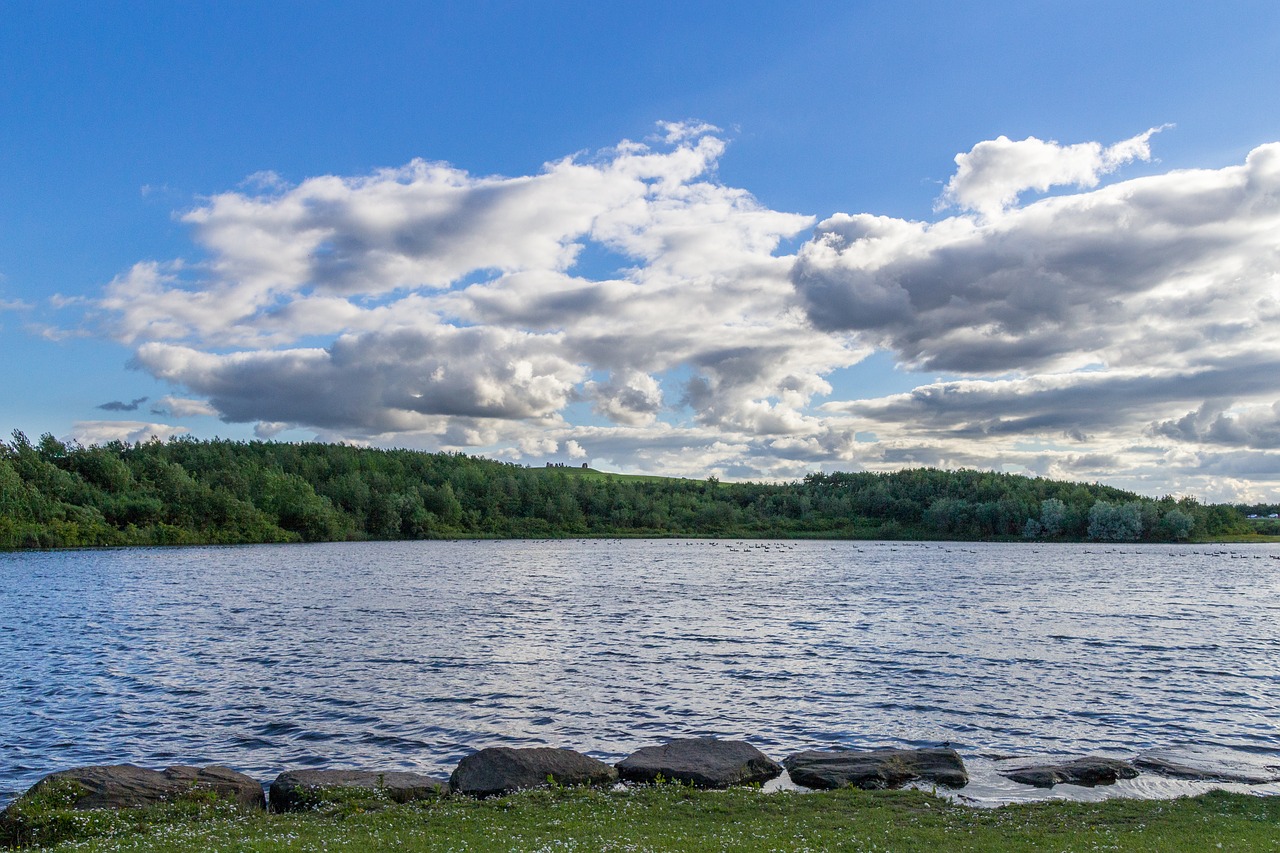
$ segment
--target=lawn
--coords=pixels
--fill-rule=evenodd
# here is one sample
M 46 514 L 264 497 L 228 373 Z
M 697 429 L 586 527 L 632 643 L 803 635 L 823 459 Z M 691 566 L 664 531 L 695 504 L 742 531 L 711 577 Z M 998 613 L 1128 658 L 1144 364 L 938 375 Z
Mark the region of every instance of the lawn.
M 196 802 L 125 812 L 69 812 L 55 807 L 37 811 L 26 830 L 60 842 L 47 849 L 99 851 L 300 851 L 828 851 L 1131 851 L 1280 850 L 1280 799 L 1221 793 L 1170 801 L 1111 800 L 1100 803 L 1043 802 L 986 809 L 966 807 L 921 791 L 870 792 L 851 789 L 821 793 L 764 793 L 747 789 L 710 793 L 672 784 L 621 791 L 549 790 L 484 801 L 458 797 L 406 805 L 348 798 L 308 813 L 283 815 L 238 812 L 228 805 Z

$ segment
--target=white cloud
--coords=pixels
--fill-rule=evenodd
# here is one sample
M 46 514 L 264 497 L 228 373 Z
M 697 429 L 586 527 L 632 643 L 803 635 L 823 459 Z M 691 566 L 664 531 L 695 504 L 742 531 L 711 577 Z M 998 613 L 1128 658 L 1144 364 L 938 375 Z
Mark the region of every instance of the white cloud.
M 185 427 L 136 421 L 79 421 L 74 424 L 71 433 L 62 440 L 75 441 L 83 445 L 102 444 L 113 441 L 131 443 L 144 442 L 153 439 L 164 441 L 176 436 L 187 434 L 191 431 Z
M 134 365 L 182 390 L 157 405 L 175 416 L 208 414 L 255 425 L 259 436 L 300 428 L 324 439 L 482 452 L 514 459 L 559 453 L 672 475 L 793 478 L 817 467 L 882 470 L 908 464 L 983 467 L 1119 482 L 1151 492 L 1191 489 L 1241 494 L 1252 464 L 1256 484 L 1275 480 L 1280 391 L 1280 144 L 1259 146 L 1241 166 L 1178 171 L 1098 186 L 1124 163 L 1150 159 L 1153 129 L 1111 146 L 998 138 L 962 153 L 941 201 L 961 211 L 926 223 L 864 213 L 829 215 L 794 255 L 778 248 L 813 225 L 814 216 L 769 210 L 744 189 L 726 186 L 713 177 L 726 144 L 711 125 L 661 124 L 656 138 L 549 163 L 535 176 L 479 176 L 425 159 L 360 177 L 322 176 L 292 186 L 263 174 L 185 214 L 204 258 L 141 262 L 114 279 L 94 307 L 114 335 L 134 347 Z M 923 384 L 908 394 L 858 400 L 840 373 L 878 349 L 911 369 L 962 377 Z M 1070 191 L 1019 205 L 1023 192 Z
M 1152 433 L 1184 442 L 1211 445 L 1275 450 L 1280 448 L 1280 401 L 1267 405 L 1252 405 L 1233 410 L 1208 400 L 1196 410 L 1176 419 L 1166 420 L 1152 425 Z
M 509 419 L 547 417 L 565 406 L 574 385 L 583 378 L 583 370 L 560 355 L 555 334 L 542 336 L 493 328 L 460 328 L 444 325 L 341 337 L 326 349 L 310 348 L 215 354 L 184 346 L 154 342 L 139 347 L 134 363 L 157 377 L 180 384 L 209 399 L 225 418 L 236 421 L 268 420 L 359 431 L 425 429 L 435 415 Z
M 89 337 L 92 333 L 86 329 L 76 328 L 66 328 L 59 326 L 45 323 L 31 322 L 24 325 L 28 332 L 48 341 L 55 342 L 60 342 L 71 339 Z
M 592 400 L 602 416 L 626 426 L 652 423 L 682 389 L 664 389 L 656 374 L 693 367 L 709 409 L 698 418 L 768 422 L 767 430 L 808 428 L 794 410 L 823 385 L 819 374 L 858 360 L 868 350 L 829 338 L 814 342 L 788 279 L 791 260 L 772 256 L 780 240 L 807 228 L 813 218 L 763 209 L 748 193 L 705 178 L 725 148 L 708 124 L 663 125 L 663 151 L 627 141 L 592 158 L 559 160 L 534 177 L 477 178 L 447 165 L 419 161 L 362 178 L 314 177 L 290 189 L 268 181 L 263 193 L 225 192 L 184 217 L 211 258 L 201 264 L 142 262 L 112 282 L 100 303 L 118 338 L 137 343 L 135 365 L 208 398 L 225 418 L 360 432 L 436 429 L 443 417 L 547 419 L 578 397 Z M 627 259 L 623 278 L 596 280 L 573 274 L 578 257 L 588 244 Z M 328 345 L 300 347 L 298 340 L 329 337 Z
M 689 139 L 693 139 L 710 134 L 719 133 L 721 129 L 711 124 L 695 120 L 679 122 L 658 121 L 658 127 L 662 132 L 660 138 L 668 144 L 675 144 Z
M 167 395 L 157 400 L 150 411 L 155 414 L 165 414 L 176 417 L 216 416 L 218 413 L 215 407 L 207 401 Z
M 631 426 L 643 426 L 653 422 L 665 406 L 661 385 L 653 376 L 637 371 L 629 371 L 620 376 L 616 376 L 608 383 L 587 382 L 584 387 L 584 393 L 595 402 L 595 410 L 615 423 Z
M 1243 166 L 1212 171 L 1176 172 L 1115 184 L 1092 192 L 1042 200 L 985 223 L 963 216 L 926 224 L 871 216 L 838 214 L 819 224 L 814 240 L 802 248 L 793 277 L 815 324 L 825 329 L 854 331 L 918 368 L 980 374 L 1104 364 L 1130 366 L 1184 364 L 1243 350 L 1271 349 L 1277 342 L 1275 283 L 1280 272 L 1275 235 L 1280 232 L 1280 144 L 1256 148 Z
M 280 422 L 275 422 L 259 421 L 254 427 L 254 433 L 255 437 L 261 440 L 269 440 L 290 428 L 291 424 Z
M 1149 137 L 1165 128 L 1159 127 L 1106 147 L 1094 141 L 1063 146 L 1055 141 L 1043 141 L 1033 136 L 1017 142 L 1004 136 L 978 143 L 969 152 L 955 156 L 957 171 L 945 187 L 940 204 L 956 206 L 994 216 L 1015 204 L 1020 194 L 1028 190 L 1045 192 L 1055 186 L 1096 187 L 1101 177 L 1132 161 L 1150 159 Z
M 548 456 L 556 453 L 559 448 L 559 442 L 552 438 L 542 435 L 527 435 L 515 442 L 521 454 L 532 456 Z

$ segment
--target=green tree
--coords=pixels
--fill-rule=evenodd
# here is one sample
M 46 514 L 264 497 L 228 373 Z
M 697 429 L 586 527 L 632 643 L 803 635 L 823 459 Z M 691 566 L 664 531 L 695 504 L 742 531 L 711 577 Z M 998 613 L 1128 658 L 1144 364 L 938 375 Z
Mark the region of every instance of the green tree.
M 1093 540 L 1114 541 L 1134 541 L 1140 538 L 1143 530 L 1142 519 L 1142 504 L 1136 501 L 1123 504 L 1113 504 L 1099 499 L 1089 511 L 1088 537 Z
M 1194 518 L 1176 507 L 1165 512 L 1160 522 L 1160 531 L 1163 538 L 1177 541 L 1187 539 L 1190 535 L 1195 523 Z
M 1039 522 L 1042 536 L 1046 538 L 1052 538 L 1062 535 L 1067 521 L 1067 506 L 1063 501 L 1057 498 L 1048 498 L 1041 501 Z

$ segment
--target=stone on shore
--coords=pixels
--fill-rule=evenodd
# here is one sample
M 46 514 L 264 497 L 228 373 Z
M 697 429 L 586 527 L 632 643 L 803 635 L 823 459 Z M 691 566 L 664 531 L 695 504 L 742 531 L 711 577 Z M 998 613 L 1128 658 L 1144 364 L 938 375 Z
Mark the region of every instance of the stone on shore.
M 79 810 L 100 809 L 119 809 L 151 806 L 180 799 L 185 795 L 208 792 L 248 808 L 265 809 L 265 799 L 261 784 L 249 777 L 222 766 L 212 765 L 201 768 L 190 766 L 174 766 L 158 771 L 127 764 L 80 767 L 56 772 L 39 780 L 23 797 L 27 797 L 58 787 L 68 791 L 67 807 Z
M 522 748 L 494 747 L 481 750 L 464 758 L 450 776 L 450 786 L 454 793 L 485 797 L 528 789 L 549 787 L 553 784 L 563 786 L 610 786 L 618 780 L 618 772 L 603 762 L 572 750 L 556 748 Z
M 931 782 L 951 788 L 964 787 L 968 782 L 968 775 L 961 758 L 955 750 L 947 748 L 805 751 L 788 756 L 783 762 L 793 782 L 810 788 L 833 789 L 849 786 L 872 790 L 897 788 L 911 782 L 922 781 Z
M 417 773 L 401 771 L 385 771 L 304 769 L 282 772 L 270 785 L 270 808 L 277 812 L 299 811 L 308 809 L 322 802 L 364 797 L 372 800 L 383 799 L 398 803 L 435 798 L 448 793 L 447 783 Z
M 1041 788 L 1050 788 L 1058 784 L 1071 784 L 1089 787 L 1112 784 L 1121 779 L 1130 779 L 1139 776 L 1139 771 L 1128 761 L 1097 756 L 1087 756 L 1063 762 L 1024 765 L 1007 769 L 997 769 L 998 774 L 1013 781 Z
M 1134 766 L 1143 771 L 1171 778 L 1195 781 L 1206 781 L 1251 784 L 1264 784 L 1280 781 L 1280 766 L 1268 765 L 1241 754 L 1192 747 L 1149 750 L 1133 759 Z
M 745 741 L 726 741 L 710 738 L 674 740 L 664 745 L 641 748 L 615 765 L 622 779 L 629 782 L 650 783 L 659 778 L 687 783 L 700 788 L 726 788 L 731 786 L 763 783 L 781 775 L 782 767 Z

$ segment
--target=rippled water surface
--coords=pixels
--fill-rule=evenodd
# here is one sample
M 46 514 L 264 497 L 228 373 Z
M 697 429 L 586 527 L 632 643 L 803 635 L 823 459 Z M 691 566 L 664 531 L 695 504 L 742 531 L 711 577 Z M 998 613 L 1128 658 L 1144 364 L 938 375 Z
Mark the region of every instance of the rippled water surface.
M 267 781 L 285 768 L 307 766 L 415 769 L 445 776 L 465 753 L 488 745 L 563 745 L 613 759 L 666 736 L 746 737 L 774 758 L 805 747 L 953 744 L 976 767 L 997 754 L 1110 752 L 1127 756 L 1150 747 L 1193 745 L 1280 765 L 1280 548 L 1261 546 L 1135 546 L 824 542 L 586 541 L 484 541 L 340 544 L 0 554 L 0 798 L 10 797 L 52 769 L 94 763 L 224 763 Z M 1013 794 L 992 782 L 989 795 L 1009 799 Z

